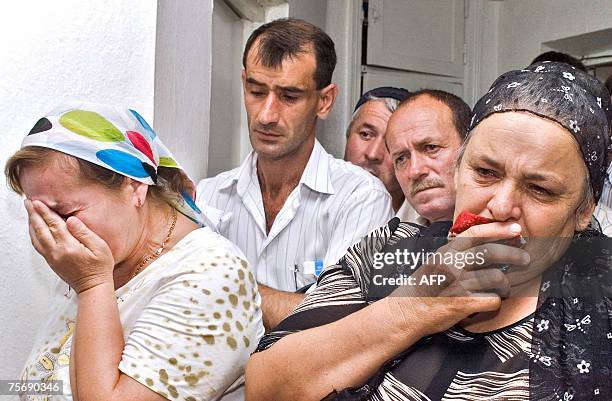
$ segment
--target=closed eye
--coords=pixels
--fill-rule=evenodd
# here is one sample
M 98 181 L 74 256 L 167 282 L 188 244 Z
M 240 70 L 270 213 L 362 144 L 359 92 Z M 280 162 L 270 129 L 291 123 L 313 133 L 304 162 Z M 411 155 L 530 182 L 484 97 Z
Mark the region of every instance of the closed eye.
M 282 96 L 283 101 L 287 102 L 288 103 L 294 103 L 298 101 L 300 97 L 284 94 Z
M 60 214 L 58 213 L 59 216 L 65 221 L 67 221 L 68 218 L 75 215 L 75 212 L 70 212 L 72 213 L 64 214 Z

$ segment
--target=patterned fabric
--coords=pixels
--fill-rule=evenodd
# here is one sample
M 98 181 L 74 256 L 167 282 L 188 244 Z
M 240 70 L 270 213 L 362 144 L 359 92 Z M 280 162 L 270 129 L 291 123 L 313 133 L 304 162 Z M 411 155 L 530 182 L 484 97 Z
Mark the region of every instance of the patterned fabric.
M 470 132 L 484 119 L 494 113 L 513 111 L 526 111 L 559 123 L 573 135 L 579 145 L 584 160 L 589 172 L 590 183 L 597 202 L 602 192 L 603 181 L 608 166 L 605 164 L 607 147 L 610 143 L 610 132 L 612 113 L 609 94 L 601 82 L 588 74 L 564 63 L 545 62 L 530 65 L 525 69 L 508 72 L 502 75 L 494 82 L 489 91 L 475 105 L 470 126 Z
M 156 185 L 162 178 L 157 175 L 158 167 L 177 168 L 189 179 L 185 172 L 151 127 L 141 115 L 132 109 L 122 109 L 109 105 L 80 102 L 74 102 L 58 107 L 37 122 L 23 141 L 21 147 L 36 146 L 53 149 L 106 168 L 124 176 L 149 185 Z M 177 194 L 172 204 L 177 210 L 197 223 L 202 223 L 203 219 L 201 213 L 188 193 Z
M 362 386 L 331 394 L 325 399 L 334 400 L 404 401 L 409 400 L 564 400 L 608 400 L 612 390 L 612 331 L 611 272 L 608 248 L 592 246 L 578 254 L 579 264 L 566 256 L 544 273 L 536 312 L 512 325 L 487 333 L 470 333 L 458 326 L 423 339 L 388 362 Z M 451 224 L 435 223 L 427 228 L 399 222 L 397 218 L 390 221 L 388 225 L 378 229 L 350 248 L 338 264 L 325 269 L 315 288 L 287 319 L 261 340 L 256 352 L 264 351 L 285 335 L 334 322 L 363 308 L 374 301 L 368 297 L 373 254 L 413 236 L 445 237 Z M 602 239 L 597 231 L 591 229 L 575 236 Z M 577 298 L 576 294 L 586 294 L 588 290 L 592 296 Z
M 592 232 L 579 233 L 574 237 L 583 238 L 580 242 L 574 242 L 555 267 L 548 270 L 543 277 L 535 317 L 536 329 L 532 343 L 532 356 L 530 360 L 531 400 L 590 400 L 609 399 L 612 392 L 612 252 L 609 239 L 605 239 Z
M 191 232 L 139 274 L 115 292 L 125 344 L 118 369 L 123 373 L 170 400 L 218 400 L 242 374 L 244 365 L 264 331 L 260 306 L 261 300 L 253 274 L 240 251 L 226 239 L 205 227 Z M 65 293 L 63 282 L 58 282 L 57 292 L 50 302 L 53 306 L 47 322 L 43 325 L 21 376 L 22 380 L 62 380 L 63 395 L 52 396 L 40 395 L 22 396 L 22 400 L 40 400 L 69 401 L 73 399 L 70 383 L 70 364 L 77 309 L 77 295 L 73 292 Z

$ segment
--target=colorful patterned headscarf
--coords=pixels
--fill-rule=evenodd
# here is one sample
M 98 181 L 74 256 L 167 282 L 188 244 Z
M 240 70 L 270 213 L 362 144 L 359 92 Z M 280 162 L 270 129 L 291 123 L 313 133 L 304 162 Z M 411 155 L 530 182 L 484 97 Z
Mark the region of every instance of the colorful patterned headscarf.
M 494 82 L 489 91 L 475 105 L 470 126 L 470 132 L 490 114 L 513 111 L 526 111 L 541 117 L 557 122 L 571 133 L 580 147 L 584 161 L 588 169 L 590 183 L 597 203 L 600 197 L 606 172 L 606 150 L 610 143 L 610 131 L 612 116 L 612 108 L 607 90 L 600 81 L 586 73 L 564 63 L 546 61 L 530 65 L 526 69 L 511 71 L 503 74 Z
M 21 147 L 36 146 L 53 149 L 111 170 L 124 176 L 149 185 L 156 185 L 161 178 L 157 174 L 158 167 L 177 168 L 188 178 L 188 176 L 151 127 L 141 115 L 132 109 L 123 109 L 109 105 L 81 102 L 73 102 L 57 108 L 37 122 L 23 141 Z M 172 206 L 192 220 L 200 224 L 204 221 L 201 213 L 188 193 L 180 193 L 172 202 Z

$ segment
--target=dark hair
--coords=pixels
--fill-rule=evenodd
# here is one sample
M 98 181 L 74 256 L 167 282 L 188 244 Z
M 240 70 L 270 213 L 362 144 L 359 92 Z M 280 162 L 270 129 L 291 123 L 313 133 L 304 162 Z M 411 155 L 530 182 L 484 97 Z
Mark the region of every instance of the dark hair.
M 549 51 L 541 54 L 534 59 L 530 64 L 533 64 L 544 61 L 557 62 L 565 63 L 570 65 L 587 73 L 587 69 L 581 61 L 574 57 L 568 54 L 560 52 L 554 51 Z
M 398 108 L 399 109 L 415 100 L 420 96 L 427 95 L 439 101 L 450 108 L 452 115 L 453 124 L 462 141 L 466 138 L 469 128 L 471 114 L 471 110 L 468 104 L 459 97 L 445 91 L 433 89 L 422 89 L 410 94 L 408 98 L 403 101 Z
M 246 43 L 243 55 L 243 67 L 246 68 L 246 63 L 249 51 L 259 38 L 257 49 L 256 60 L 268 68 L 278 68 L 285 59 L 296 57 L 300 54 L 314 51 L 316 66 L 314 77 L 317 89 L 322 89 L 330 84 L 336 63 L 336 54 L 333 40 L 325 32 L 313 24 L 299 19 L 289 18 L 275 20 L 259 27 L 252 33 Z M 312 45 L 312 50 L 308 47 Z

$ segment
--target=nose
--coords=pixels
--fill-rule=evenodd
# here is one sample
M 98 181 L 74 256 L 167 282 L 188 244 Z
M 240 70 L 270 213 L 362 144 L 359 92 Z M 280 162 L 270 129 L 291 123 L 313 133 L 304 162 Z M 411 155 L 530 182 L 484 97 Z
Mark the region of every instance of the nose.
M 416 180 L 424 176 L 428 173 L 427 163 L 425 157 L 423 157 L 416 152 L 411 155 L 407 173 L 408 177 L 412 180 Z
M 495 186 L 495 191 L 487 203 L 487 208 L 493 218 L 498 221 L 517 221 L 521 219 L 520 196 L 520 191 L 513 182 L 503 180 Z
M 372 140 L 366 150 L 364 155 L 367 161 L 379 163 L 382 162 L 385 157 L 387 151 L 384 144 L 384 141 L 380 135 L 373 142 Z
M 266 98 L 260 111 L 258 115 L 258 122 L 263 126 L 277 124 L 279 119 L 278 100 L 273 92 L 270 92 Z

